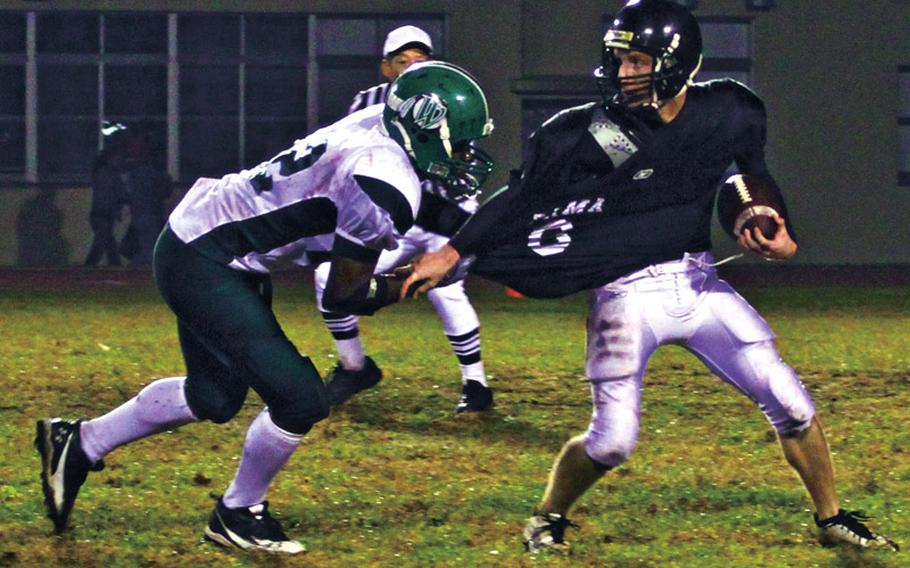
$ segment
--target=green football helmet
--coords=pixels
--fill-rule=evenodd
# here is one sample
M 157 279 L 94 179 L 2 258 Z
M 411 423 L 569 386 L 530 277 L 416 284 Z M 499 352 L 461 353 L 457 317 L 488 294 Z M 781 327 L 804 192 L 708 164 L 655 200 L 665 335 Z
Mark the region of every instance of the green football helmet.
M 412 65 L 396 79 L 390 88 L 383 115 L 383 125 L 390 136 L 404 148 L 419 172 L 444 184 L 450 193 L 456 192 L 461 196 L 476 193 L 492 169 L 493 164 L 489 157 L 471 144 L 474 140 L 488 136 L 494 130 L 486 98 L 481 88 L 471 75 L 456 65 L 440 61 L 428 61 Z

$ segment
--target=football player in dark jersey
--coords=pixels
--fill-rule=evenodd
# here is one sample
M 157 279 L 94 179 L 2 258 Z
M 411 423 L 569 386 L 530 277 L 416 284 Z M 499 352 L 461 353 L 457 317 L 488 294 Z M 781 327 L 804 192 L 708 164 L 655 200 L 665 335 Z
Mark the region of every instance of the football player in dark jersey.
M 806 486 L 816 509 L 815 518 L 823 542 L 898 548 L 893 542 L 868 530 L 861 515 L 840 509 L 830 452 L 810 395 L 776 350 L 774 333 L 758 313 L 716 274 L 710 251 L 710 226 L 716 189 L 731 161 L 744 173 L 770 179 L 764 156 L 766 121 L 763 102 L 745 86 L 732 80 L 692 83 L 701 63 L 702 41 L 697 21 L 685 8 L 666 0 L 632 0 L 618 12 L 603 41 L 603 66 L 598 70 L 605 101 L 563 111 L 542 126 L 533 136 L 530 154 L 521 171 L 514 174 L 507 189 L 487 201 L 444 248 L 418 262 L 406 286 L 420 282 L 424 291 L 459 262 L 474 262 L 472 270 L 534 297 L 555 297 L 589 289 L 591 300 L 587 327 L 586 374 L 591 384 L 594 412 L 588 431 L 566 443 L 554 464 L 543 500 L 523 530 L 527 550 L 564 549 L 569 508 L 596 480 L 628 459 L 638 434 L 642 379 L 649 356 L 662 344 L 678 344 L 695 354 L 712 372 L 756 402 L 776 430 L 785 455 Z M 784 211 L 773 239 L 746 232 L 740 240 L 742 248 L 771 260 L 789 259 L 798 249 Z

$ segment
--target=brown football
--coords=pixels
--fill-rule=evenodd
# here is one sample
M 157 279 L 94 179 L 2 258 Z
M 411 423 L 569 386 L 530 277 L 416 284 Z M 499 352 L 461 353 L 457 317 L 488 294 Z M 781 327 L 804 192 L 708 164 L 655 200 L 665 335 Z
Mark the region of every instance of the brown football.
M 736 174 L 728 178 L 720 188 L 717 200 L 718 219 L 723 229 L 734 239 L 738 239 L 743 230 L 760 229 L 765 239 L 773 239 L 777 230 L 777 224 L 774 218 L 775 213 L 780 216 L 783 209 L 779 191 L 773 181 L 746 174 Z

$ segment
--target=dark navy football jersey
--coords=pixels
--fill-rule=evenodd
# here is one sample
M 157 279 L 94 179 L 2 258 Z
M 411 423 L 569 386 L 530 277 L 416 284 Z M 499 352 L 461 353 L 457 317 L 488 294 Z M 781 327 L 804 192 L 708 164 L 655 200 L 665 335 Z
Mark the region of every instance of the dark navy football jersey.
M 668 124 L 648 124 L 631 113 L 593 103 L 564 111 L 543 125 L 531 138 L 531 152 L 519 176 L 513 177 L 508 189 L 490 199 L 450 242 L 463 256 L 478 255 L 471 272 L 501 283 L 532 297 L 559 297 L 606 284 L 623 275 L 655 263 L 681 258 L 684 253 L 710 250 L 710 227 L 716 190 L 732 162 L 743 173 L 770 178 L 764 156 L 766 117 L 763 103 L 751 90 L 736 81 L 726 79 L 691 85 L 681 112 Z

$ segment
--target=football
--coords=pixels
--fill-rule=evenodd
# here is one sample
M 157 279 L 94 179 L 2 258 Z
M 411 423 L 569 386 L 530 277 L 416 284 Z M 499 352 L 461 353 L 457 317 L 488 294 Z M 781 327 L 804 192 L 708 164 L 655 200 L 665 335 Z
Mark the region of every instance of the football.
M 723 229 L 734 239 L 738 239 L 744 230 L 758 228 L 766 239 L 773 239 L 777 229 L 777 224 L 774 218 L 775 214 L 780 215 L 783 209 L 779 191 L 772 181 L 746 174 L 738 174 L 729 177 L 721 186 L 717 200 L 718 219 Z

